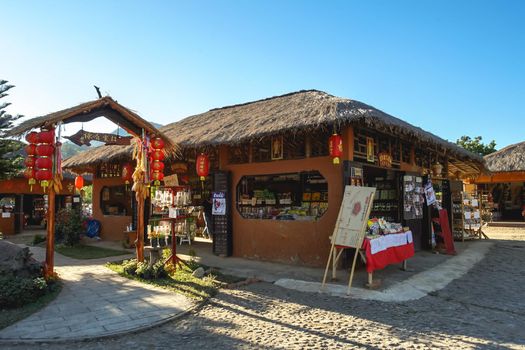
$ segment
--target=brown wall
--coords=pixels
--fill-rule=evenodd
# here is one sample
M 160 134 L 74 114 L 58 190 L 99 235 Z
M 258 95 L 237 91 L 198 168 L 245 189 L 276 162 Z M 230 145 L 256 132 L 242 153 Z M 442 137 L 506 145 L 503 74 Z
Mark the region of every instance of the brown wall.
M 124 233 L 126 226 L 130 224 L 132 220 L 132 216 L 126 216 L 104 215 L 102 212 L 100 205 L 101 190 L 103 186 L 109 186 L 124 185 L 124 182 L 119 178 L 93 178 L 93 218 L 101 222 L 101 228 L 100 237 L 105 240 L 114 241 L 119 241 L 124 239 Z
M 45 194 L 39 184 L 33 185 L 32 192 L 27 179 L 23 178 L 12 178 L 14 179 L 0 181 L 0 193 L 5 194 Z M 62 190 L 57 194 L 62 195 L 71 195 L 75 194 L 74 181 L 72 180 L 63 180 L 62 183 Z
M 233 165 L 224 165 L 222 169 L 232 171 L 232 192 L 233 252 L 234 256 L 314 266 L 323 266 L 326 262 L 330 248 L 328 237 L 332 234 L 342 198 L 342 170 L 341 165 L 333 165 L 330 157 L 318 157 L 299 160 L 289 160 Z M 329 200 L 327 212 L 317 221 L 306 222 L 294 221 L 243 219 L 236 208 L 236 187 L 243 175 L 253 175 L 295 172 L 317 170 L 327 179 Z

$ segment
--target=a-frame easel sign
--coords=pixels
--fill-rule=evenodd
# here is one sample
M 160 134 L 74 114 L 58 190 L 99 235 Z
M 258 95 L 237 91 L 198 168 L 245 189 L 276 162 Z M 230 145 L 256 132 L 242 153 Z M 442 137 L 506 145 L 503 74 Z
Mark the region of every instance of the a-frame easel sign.
M 327 276 L 330 265 L 332 266 L 332 275 L 335 279 L 337 263 L 344 250 L 348 248 L 354 248 L 356 249 L 352 265 L 348 286 L 348 294 L 350 294 L 350 290 L 352 283 L 356 261 L 359 250 L 362 246 L 367 223 L 371 210 L 376 188 L 370 187 L 350 186 L 346 185 L 344 194 L 334 231 L 331 237 L 331 247 L 321 287 L 325 286 Z

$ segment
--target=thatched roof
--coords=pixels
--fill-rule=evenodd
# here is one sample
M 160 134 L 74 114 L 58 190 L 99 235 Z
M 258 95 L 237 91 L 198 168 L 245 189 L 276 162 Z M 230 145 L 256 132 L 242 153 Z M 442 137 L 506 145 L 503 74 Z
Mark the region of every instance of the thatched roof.
M 512 144 L 498 151 L 485 156 L 484 158 L 486 167 L 492 172 L 508 172 L 525 171 L 525 141 L 520 143 Z
M 354 123 L 362 123 L 369 127 L 402 136 L 412 140 L 423 142 L 438 146 L 462 158 L 466 157 L 482 162 L 481 157 L 441 138 L 370 106 L 358 101 L 333 96 L 321 91 L 313 90 L 305 90 L 247 103 L 214 109 L 207 112 L 189 117 L 161 128 L 164 133 L 182 146 L 194 146 L 228 144 L 234 144 L 261 138 L 273 134 L 305 131 L 322 127 L 328 127 L 334 124 L 338 125 Z
M 237 144 L 258 139 L 275 134 L 288 134 L 303 132 L 320 128 L 329 128 L 333 125 L 358 124 L 384 132 L 402 137 L 412 141 L 427 144 L 440 150 L 455 158 L 471 162 L 470 173 L 483 168 L 481 157 L 439 137 L 368 105 L 358 101 L 333 96 L 321 91 L 313 90 L 304 90 L 296 92 L 247 103 L 213 109 L 204 113 L 188 117 L 160 128 L 162 132 L 183 148 Z M 69 167 L 75 165 L 89 165 L 80 154 L 64 162 Z M 94 158 L 99 151 L 91 151 Z M 108 155 L 100 151 L 100 158 Z M 115 148 L 116 152 L 122 151 Z
M 55 125 L 59 122 L 63 121 L 70 122 L 86 122 L 94 119 L 98 117 L 103 116 L 117 124 L 133 135 L 141 135 L 142 129 L 151 135 L 156 135 L 163 138 L 166 144 L 166 149 L 170 151 L 175 151 L 177 147 L 175 143 L 156 128 L 149 122 L 141 117 L 133 111 L 121 105 L 108 96 L 99 99 L 77 105 L 73 107 L 31 119 L 25 121 L 6 132 L 5 136 L 19 136 L 33 129 L 42 127 Z
M 104 145 L 75 154 L 62 162 L 62 167 L 80 174 L 83 173 L 92 173 L 96 164 L 103 162 L 107 162 L 119 160 L 130 160 L 132 155 L 133 146 L 113 145 Z

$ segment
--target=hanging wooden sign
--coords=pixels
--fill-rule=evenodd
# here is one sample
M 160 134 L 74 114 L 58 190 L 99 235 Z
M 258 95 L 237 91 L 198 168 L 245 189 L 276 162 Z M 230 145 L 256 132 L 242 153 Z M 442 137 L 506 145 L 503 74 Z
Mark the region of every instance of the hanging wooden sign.
M 374 147 L 374 140 L 372 137 L 368 137 L 367 136 L 366 141 L 367 160 L 367 161 L 372 163 L 375 162 Z
M 123 137 L 118 135 L 106 133 L 98 133 L 90 132 L 83 130 L 79 130 L 76 134 L 69 136 L 63 136 L 68 139 L 75 144 L 80 146 L 84 145 L 91 146 L 91 141 L 96 141 L 104 143 L 108 145 L 129 145 L 132 137 Z
M 393 167 L 392 166 L 392 157 L 389 153 L 385 152 L 382 152 L 378 154 L 378 156 L 379 166 L 389 168 Z

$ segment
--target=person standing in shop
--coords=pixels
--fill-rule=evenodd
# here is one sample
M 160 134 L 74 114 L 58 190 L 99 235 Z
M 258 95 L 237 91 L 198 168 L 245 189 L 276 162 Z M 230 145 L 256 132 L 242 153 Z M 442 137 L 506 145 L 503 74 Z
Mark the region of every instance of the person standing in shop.
M 202 205 L 204 210 L 204 214 L 206 231 L 208 235 L 209 238 L 213 239 L 212 220 L 212 202 L 210 198 L 203 200 Z

